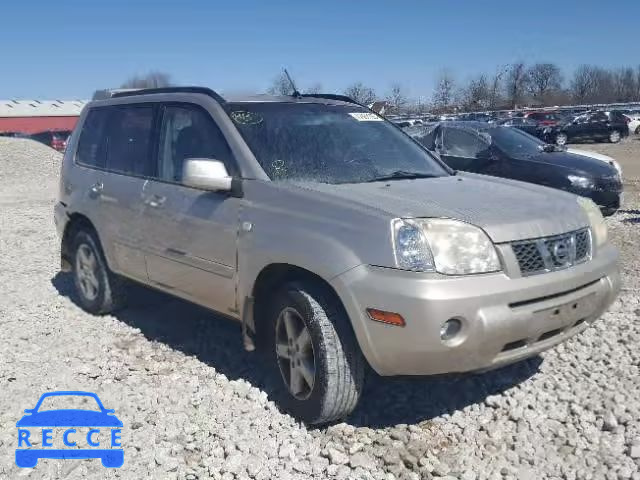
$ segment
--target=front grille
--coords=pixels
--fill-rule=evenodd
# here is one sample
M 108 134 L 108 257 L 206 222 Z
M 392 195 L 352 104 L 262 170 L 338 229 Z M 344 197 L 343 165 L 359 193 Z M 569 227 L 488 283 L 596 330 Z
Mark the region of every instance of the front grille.
M 564 269 L 591 259 L 591 237 L 589 229 L 583 229 L 577 231 L 559 235 L 523 241 L 513 242 L 511 246 L 519 265 L 521 274 L 525 276 Z

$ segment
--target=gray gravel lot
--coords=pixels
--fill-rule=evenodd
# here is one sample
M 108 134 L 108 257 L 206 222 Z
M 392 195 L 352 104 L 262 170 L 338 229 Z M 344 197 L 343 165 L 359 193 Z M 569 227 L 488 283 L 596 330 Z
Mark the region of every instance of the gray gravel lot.
M 114 316 L 92 317 L 74 304 L 70 276 L 58 272 L 58 243 L 52 218 L 61 155 L 28 140 L 0 139 L 0 478 L 69 479 L 99 478 L 156 479 L 250 478 L 477 479 L 640 479 L 640 207 L 638 180 L 629 179 L 625 210 L 608 220 L 611 238 L 622 249 L 623 294 L 595 326 L 567 343 L 532 360 L 481 375 L 434 379 L 388 380 L 373 378 L 357 411 L 345 423 L 310 430 L 283 413 L 269 400 L 279 383 L 266 372 L 259 359 L 243 351 L 238 327 L 204 310 L 136 286 L 133 306 Z M 93 390 L 123 422 L 124 467 L 114 470 L 103 468 L 98 460 L 41 460 L 35 469 L 17 469 L 13 457 L 17 442 L 16 420 L 47 390 Z M 640 160 L 640 142 L 628 141 L 626 163 Z

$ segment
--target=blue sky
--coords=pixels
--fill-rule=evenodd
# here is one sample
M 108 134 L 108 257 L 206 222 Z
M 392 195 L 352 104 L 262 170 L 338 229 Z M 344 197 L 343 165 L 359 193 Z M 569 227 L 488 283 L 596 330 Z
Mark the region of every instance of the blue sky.
M 498 65 L 520 60 L 557 62 L 567 74 L 582 63 L 616 66 L 638 63 L 640 3 L 633 1 L 557 0 L 553 1 L 429 0 L 330 0 L 321 2 L 240 0 L 107 0 L 24 0 L 4 2 L 2 7 L 0 89 L 0 98 L 88 98 L 95 89 L 116 86 L 130 76 L 156 69 L 170 73 L 175 83 L 205 85 L 224 91 L 264 91 L 283 66 L 287 66 L 301 88 L 319 82 L 328 91 L 340 91 L 358 79 L 384 95 L 394 80 L 402 84 L 413 97 L 430 97 L 437 75 L 446 67 L 461 81 L 478 72 L 493 72 Z

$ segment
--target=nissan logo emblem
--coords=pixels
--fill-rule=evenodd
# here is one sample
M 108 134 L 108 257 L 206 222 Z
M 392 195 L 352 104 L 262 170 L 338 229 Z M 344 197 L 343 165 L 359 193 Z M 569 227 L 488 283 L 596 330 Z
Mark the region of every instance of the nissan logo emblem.
M 561 263 L 565 263 L 569 261 L 570 252 L 569 251 L 569 247 L 565 241 L 559 241 L 553 244 L 552 251 L 553 255 L 557 262 Z

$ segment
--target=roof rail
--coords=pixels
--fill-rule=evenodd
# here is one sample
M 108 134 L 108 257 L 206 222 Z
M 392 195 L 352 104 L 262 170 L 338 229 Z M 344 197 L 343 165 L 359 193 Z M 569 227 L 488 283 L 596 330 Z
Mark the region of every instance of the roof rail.
M 112 98 L 116 98 L 140 95 L 170 93 L 200 93 L 211 97 L 218 102 L 222 104 L 227 102 L 220 95 L 210 88 L 194 86 L 182 86 L 178 87 L 147 88 L 141 89 L 116 92 L 112 95 Z
M 309 97 L 322 98 L 332 100 L 336 100 L 354 104 L 361 106 L 365 108 L 369 108 L 365 105 L 363 105 L 350 97 L 345 95 L 335 94 L 326 94 L 318 93 L 316 94 L 301 94 L 300 97 Z

